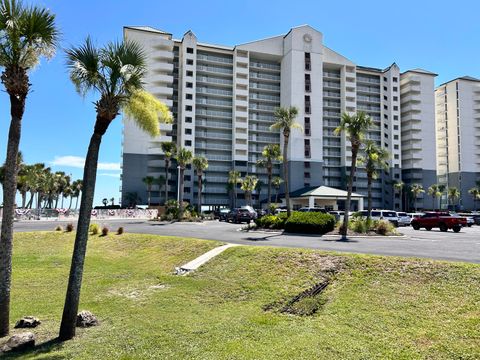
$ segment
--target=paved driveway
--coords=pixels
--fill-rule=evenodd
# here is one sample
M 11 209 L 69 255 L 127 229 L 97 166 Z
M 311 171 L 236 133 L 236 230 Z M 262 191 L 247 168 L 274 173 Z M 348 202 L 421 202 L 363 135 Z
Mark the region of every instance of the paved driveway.
M 123 226 L 127 232 L 175 236 L 193 237 L 203 239 L 219 240 L 231 243 L 260 246 L 292 247 L 307 248 L 347 252 L 386 255 L 412 256 L 436 259 L 480 263 L 480 226 L 465 228 L 459 233 L 448 232 L 443 233 L 435 229 L 430 231 L 422 230 L 416 231 L 409 227 L 398 230 L 406 235 L 400 238 L 392 237 L 361 237 L 353 238 L 346 242 L 339 241 L 339 237 L 326 236 L 286 235 L 279 233 L 246 232 L 238 230 L 243 226 L 215 221 L 210 221 L 202 223 L 169 223 L 137 220 L 112 220 L 96 222 L 109 225 L 113 231 L 118 226 Z M 15 223 L 15 231 L 53 230 L 57 224 L 64 225 L 68 222 L 52 221 L 22 221 Z

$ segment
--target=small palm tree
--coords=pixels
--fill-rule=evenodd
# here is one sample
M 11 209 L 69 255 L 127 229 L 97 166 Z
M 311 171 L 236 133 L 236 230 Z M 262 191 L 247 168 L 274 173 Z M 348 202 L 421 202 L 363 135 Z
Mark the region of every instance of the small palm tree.
M 233 195 L 234 187 L 233 183 L 227 182 L 225 186 L 225 189 L 229 197 L 229 206 L 233 206 Z
M 183 219 L 184 205 L 183 207 L 184 189 L 184 173 L 187 165 L 191 163 L 193 156 L 191 151 L 182 147 L 177 153 L 176 156 L 177 163 L 179 167 L 180 172 L 179 177 L 179 219 Z
M 149 208 L 151 204 L 151 196 L 152 186 L 153 186 L 155 182 L 155 178 L 152 176 L 147 176 L 142 179 L 142 182 L 146 185 L 147 189 L 147 202 Z
M 268 208 L 269 209 L 271 205 L 271 196 L 272 180 L 273 166 L 275 162 L 283 160 L 280 147 L 278 144 L 270 144 L 265 146 L 262 152 L 263 159 L 257 160 L 257 166 L 267 169 L 268 183 Z
M 31 90 L 29 71 L 35 67 L 42 56 L 50 58 L 54 55 L 59 35 L 55 22 L 55 15 L 45 8 L 38 6 L 25 6 L 21 0 L 0 0 L 0 66 L 3 70 L 1 76 L 1 80 L 9 96 L 11 120 L 8 135 L 6 159 L 4 170 L 3 189 L 3 213 L 0 238 L 0 307 L 0 337 L 6 336 L 9 332 L 10 290 L 11 280 L 11 263 L 15 199 L 17 187 L 17 157 L 21 135 L 21 125 L 25 109 L 27 95 Z
M 480 199 L 480 188 L 476 187 L 474 187 L 468 190 L 468 191 L 471 196 L 472 194 L 474 205 L 474 211 L 476 211 L 476 201 Z
M 169 189 L 168 185 L 169 177 L 169 170 L 171 163 L 172 158 L 174 158 L 177 151 L 177 147 L 175 143 L 173 142 L 162 142 L 161 144 L 161 148 L 164 154 L 165 164 L 165 204 L 168 200 L 168 193 Z
M 278 204 L 279 192 L 282 182 L 283 184 L 283 180 L 281 177 L 277 176 L 272 179 L 272 184 L 276 191 L 275 198 L 275 203 Z
M 82 191 L 82 187 L 83 183 L 82 180 L 75 180 L 72 185 L 73 191 L 73 195 L 76 199 L 75 206 L 75 211 L 78 207 L 78 200 L 80 196 Z
M 107 198 L 103 198 L 102 201 L 102 205 L 103 203 L 104 207 L 106 207 L 108 203 L 108 199 Z
M 439 190 L 439 185 L 437 184 L 432 184 L 427 190 L 428 196 L 429 194 L 432 198 L 432 210 L 435 210 L 435 205 L 436 199 L 440 197 L 442 194 Z
M 271 127 L 272 130 L 281 130 L 283 134 L 283 173 L 285 185 L 285 198 L 287 209 L 287 217 L 290 217 L 291 213 L 289 186 L 288 163 L 288 147 L 290 134 L 292 129 L 299 129 L 303 130 L 300 124 L 295 121 L 295 119 L 298 114 L 298 109 L 295 107 L 291 107 L 287 108 L 278 108 L 275 112 L 275 123 Z
M 452 206 L 455 206 L 456 204 L 456 200 L 459 199 L 460 195 L 460 191 L 455 187 L 449 187 L 448 190 L 448 196 L 450 200 Z
M 374 141 L 367 140 L 365 144 L 365 156 L 361 161 L 364 162 L 367 176 L 368 198 L 368 205 L 367 220 L 370 220 L 372 207 L 372 181 L 378 178 L 378 170 L 388 169 L 388 165 L 387 160 L 389 159 L 390 155 L 387 150 L 381 148 L 376 145 Z
M 442 184 L 439 184 L 438 186 L 438 190 L 440 193 L 439 209 L 441 210 L 442 208 L 442 199 L 444 192 L 445 194 L 446 189 L 446 185 Z
M 163 193 L 162 192 L 162 188 L 167 185 L 166 184 L 165 176 L 161 175 L 156 179 L 155 183 L 158 185 L 159 189 L 159 194 Z
M 412 184 L 410 188 L 410 190 L 413 196 L 415 212 L 417 211 L 417 201 L 418 197 L 420 194 L 425 192 L 422 185 L 418 184 Z
M 142 89 L 143 81 L 147 71 L 146 66 L 146 56 L 143 50 L 138 44 L 129 41 L 112 43 L 103 48 L 97 48 L 88 37 L 83 45 L 66 50 L 70 78 L 79 93 L 84 96 L 91 91 L 99 95 L 99 99 L 95 103 L 96 119 L 85 162 L 81 203 L 66 297 L 60 330 L 59 340 L 70 340 L 75 334 L 76 320 L 78 309 L 83 271 L 96 178 L 99 151 L 102 138 L 111 123 L 123 109 L 128 117 L 135 121 L 140 128 L 153 136 L 159 136 L 159 122 L 171 122 L 172 118 L 167 106 Z
M 240 182 L 241 184 L 241 176 L 240 172 L 235 170 L 232 170 L 229 172 L 228 183 L 232 184 L 233 188 L 233 207 L 236 208 L 237 194 L 237 186 Z
M 350 170 L 350 176 L 348 180 L 348 187 L 343 226 L 341 227 L 342 239 L 346 240 L 347 232 L 352 191 L 353 187 L 353 181 L 355 176 L 357 157 L 365 135 L 372 123 L 371 118 L 363 112 L 358 112 L 357 114 L 351 115 L 343 112 L 340 124 L 335 130 L 335 134 L 338 135 L 345 133 L 351 144 L 351 154 L 352 156 Z
M 241 189 L 244 191 L 247 204 L 251 206 L 252 206 L 252 193 L 256 186 L 258 181 L 257 177 L 252 175 L 247 175 L 242 181 L 241 185 Z
M 394 182 L 393 187 L 394 188 L 394 192 L 398 192 L 400 200 L 400 211 L 404 210 L 403 209 L 403 189 L 405 185 L 402 181 L 396 181 L 398 182 Z
M 198 182 L 198 208 L 197 210 L 200 215 L 201 213 L 202 198 L 201 195 L 203 188 L 202 180 L 204 172 L 208 167 L 208 160 L 204 157 L 197 156 L 193 158 L 193 165 L 195 170 L 197 174 Z
M 113 197 L 111 197 L 109 201 L 111 202 L 111 206 L 114 206 L 115 198 Z

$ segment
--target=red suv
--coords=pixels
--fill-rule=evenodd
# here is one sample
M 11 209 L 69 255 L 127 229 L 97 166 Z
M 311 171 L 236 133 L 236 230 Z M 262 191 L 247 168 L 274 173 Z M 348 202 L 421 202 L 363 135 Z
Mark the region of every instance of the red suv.
M 413 218 L 411 224 L 414 230 L 418 230 L 423 227 L 428 231 L 434 228 L 439 228 L 441 232 L 445 232 L 452 228 L 454 232 L 458 232 L 461 230 L 462 226 L 466 226 L 467 222 L 466 218 L 462 217 L 446 212 L 428 212 L 423 215 L 419 217 Z

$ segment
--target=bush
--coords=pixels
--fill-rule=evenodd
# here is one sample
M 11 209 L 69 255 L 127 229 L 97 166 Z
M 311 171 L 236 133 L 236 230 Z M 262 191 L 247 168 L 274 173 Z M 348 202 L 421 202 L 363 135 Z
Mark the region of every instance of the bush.
M 266 215 L 262 217 L 255 220 L 256 225 L 261 228 L 268 229 L 284 229 L 286 220 L 287 220 L 287 214 L 285 213 L 281 213 L 277 215 Z
M 92 235 L 96 235 L 100 233 L 100 228 L 99 224 L 95 223 L 91 223 L 89 227 L 89 231 L 90 231 Z
M 123 227 L 119 227 L 117 231 L 117 235 L 120 235 L 124 233 L 124 228 Z
M 285 223 L 285 231 L 290 232 L 304 233 L 319 234 L 324 234 L 334 230 L 335 226 L 335 217 L 330 214 L 326 214 L 318 212 L 293 212 L 290 217 Z
M 376 222 L 375 223 L 375 232 L 380 235 L 382 235 L 395 234 L 396 232 L 394 225 L 388 221 L 384 220 L 380 220 Z
M 74 229 L 74 225 L 71 223 L 69 223 L 68 225 L 67 223 L 66 230 L 64 231 L 68 232 L 72 232 Z
M 107 236 L 109 232 L 109 228 L 105 226 L 102 228 L 102 236 Z
M 350 230 L 354 231 L 354 232 L 363 234 L 367 233 L 371 230 L 372 226 L 372 221 L 367 219 L 368 218 L 360 217 L 352 217 L 352 218 L 351 222 L 350 220 L 348 226 Z
M 63 231 L 63 227 L 61 225 L 57 225 L 55 229 L 55 231 L 61 231 L 59 232 Z

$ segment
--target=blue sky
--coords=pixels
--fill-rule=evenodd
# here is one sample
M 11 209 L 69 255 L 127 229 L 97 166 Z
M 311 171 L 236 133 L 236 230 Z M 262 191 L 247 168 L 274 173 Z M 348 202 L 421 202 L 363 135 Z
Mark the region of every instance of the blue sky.
M 78 44 L 89 34 L 99 44 L 121 38 L 123 25 L 149 25 L 172 33 L 178 39 L 190 28 L 202 42 L 231 45 L 285 33 L 293 26 L 309 24 L 324 34 L 324 44 L 360 65 L 384 68 L 395 62 L 404 70 L 420 67 L 438 73 L 437 84 L 465 74 L 480 78 L 480 23 L 478 19 L 480 4 L 474 1 L 371 1 L 251 1 L 207 1 L 85 0 L 81 1 L 46 0 L 33 2 L 47 7 L 57 14 L 57 20 L 62 33 L 62 48 Z M 63 170 L 77 178 L 82 178 L 81 164 L 92 132 L 95 115 L 92 103 L 96 96 L 83 99 L 77 95 L 69 80 L 63 52 L 60 48 L 56 57 L 49 62 L 44 62 L 31 73 L 32 91 L 28 97 L 23 125 L 21 147 L 26 163 L 44 162 L 55 170 Z M 98 205 L 103 197 L 119 199 L 119 167 L 121 148 L 121 120 L 119 116 L 110 127 L 102 142 L 95 201 Z M 3 90 L 0 94 L 0 160 L 4 160 L 9 121 L 9 100 Z

